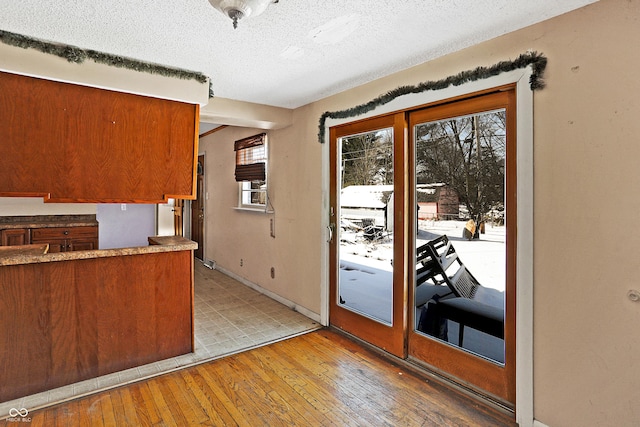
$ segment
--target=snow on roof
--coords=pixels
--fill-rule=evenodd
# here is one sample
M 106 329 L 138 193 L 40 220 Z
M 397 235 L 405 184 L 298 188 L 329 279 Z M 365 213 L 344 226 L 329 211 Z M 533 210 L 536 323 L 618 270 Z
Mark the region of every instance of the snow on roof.
M 418 203 L 434 203 L 438 202 L 440 195 L 440 189 L 447 185 L 443 183 L 434 183 L 430 184 L 416 184 L 416 199 Z
M 381 209 L 385 208 L 392 194 L 394 189 L 393 185 L 352 185 L 342 189 L 340 199 L 341 207 Z M 447 185 L 443 183 L 431 183 L 429 184 L 417 184 L 416 189 L 418 202 L 438 202 L 439 190 Z
M 352 185 L 342 189 L 340 199 L 340 206 L 345 207 L 370 208 L 384 209 L 385 208 L 393 191 L 393 185 Z

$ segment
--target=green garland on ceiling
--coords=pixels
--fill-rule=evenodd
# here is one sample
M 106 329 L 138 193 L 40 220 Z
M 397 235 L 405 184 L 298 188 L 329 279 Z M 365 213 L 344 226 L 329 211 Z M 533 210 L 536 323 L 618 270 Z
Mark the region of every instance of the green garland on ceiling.
M 202 73 L 145 62 L 121 56 L 109 54 L 88 49 L 83 49 L 75 46 L 52 43 L 18 34 L 0 30 L 0 42 L 9 45 L 26 49 L 34 49 L 40 52 L 57 56 L 67 60 L 68 62 L 80 64 L 89 58 L 95 62 L 119 68 L 124 68 L 136 71 L 159 75 L 186 80 L 195 80 L 200 83 L 205 83 L 209 80 L 209 96 L 213 98 L 213 93 L 211 82 L 207 76 Z
M 531 51 L 521 55 L 513 61 L 503 61 L 488 67 L 481 66 L 471 70 L 464 71 L 437 81 L 428 81 L 412 86 L 402 86 L 388 92 L 366 103 L 344 110 L 323 113 L 320 119 L 318 138 L 319 142 L 323 144 L 327 118 L 338 119 L 355 117 L 373 110 L 377 107 L 388 103 L 396 98 L 404 95 L 444 89 L 451 86 L 458 86 L 462 84 L 495 76 L 502 73 L 532 66 L 532 72 L 529 83 L 532 91 L 544 88 L 542 76 L 547 64 L 547 58 L 541 54 Z

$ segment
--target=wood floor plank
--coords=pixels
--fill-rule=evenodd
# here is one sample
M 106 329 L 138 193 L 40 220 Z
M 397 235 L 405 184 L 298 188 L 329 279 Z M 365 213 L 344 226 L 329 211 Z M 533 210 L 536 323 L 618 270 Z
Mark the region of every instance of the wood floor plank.
M 111 405 L 113 412 L 114 425 L 127 425 L 127 413 L 123 402 L 121 398 L 121 390 L 114 390 L 114 392 L 109 395 Z
M 374 407 L 380 405 L 393 409 L 386 413 L 386 419 L 379 421 L 398 426 L 403 420 L 410 419 L 415 423 L 430 417 L 430 412 L 420 409 L 424 402 L 412 389 L 423 387 L 422 383 L 418 381 L 410 384 L 414 387 L 407 387 L 405 381 L 415 379 L 398 369 L 375 367 L 372 355 L 362 356 L 343 348 L 337 349 L 331 349 L 331 352 L 339 351 L 343 353 L 346 359 L 354 362 L 349 365 L 341 361 L 340 370 L 324 347 L 328 343 L 318 341 L 316 347 L 325 357 L 321 360 L 326 364 L 331 364 L 331 369 L 327 369 L 327 381 L 339 384 L 348 384 L 350 392 L 354 394 L 356 399 L 361 399 L 363 408 Z M 308 354 L 304 356 L 312 359 L 308 362 L 313 363 L 314 358 L 318 360 L 318 355 Z M 311 337 L 316 341 L 319 336 Z M 413 408 L 406 412 L 405 408 Z
M 265 389 L 260 387 L 258 383 L 259 377 L 239 361 L 238 355 L 227 358 L 227 363 L 217 365 L 216 369 L 209 371 L 212 376 L 216 376 L 222 382 L 227 384 L 225 391 L 228 397 L 233 399 L 237 407 L 243 414 L 244 418 L 253 420 L 260 425 L 279 426 L 288 426 L 292 424 L 277 416 L 275 408 L 270 403 L 268 397 L 269 387 Z
M 90 425 L 90 416 L 88 411 L 88 407 L 89 397 L 84 399 L 78 400 L 73 403 L 77 403 L 76 407 L 76 411 L 77 417 L 79 421 L 80 426 L 86 426 Z
M 106 427 L 116 427 L 116 419 L 113 406 L 112 399 L 112 394 L 107 394 L 102 397 L 100 403 L 102 411 L 103 419 L 103 425 Z
M 328 391 L 335 396 L 339 396 L 339 402 L 347 407 L 353 415 L 364 421 L 367 425 L 386 426 L 392 427 L 396 425 L 387 411 L 377 411 L 378 406 L 385 398 L 383 391 L 379 393 L 370 381 L 363 387 L 359 382 L 358 376 L 352 374 L 353 366 L 353 361 L 346 358 L 342 359 L 339 363 L 333 364 L 318 351 L 300 351 L 292 361 L 292 364 L 299 370 L 307 369 L 324 387 Z
M 172 408 L 172 413 L 178 425 L 201 425 L 208 422 L 208 418 L 189 389 L 180 386 L 182 383 L 173 377 L 165 376 L 160 378 L 163 392 L 167 397 L 167 403 Z M 173 408 L 179 408 L 179 411 L 173 410 Z
M 270 387 L 274 389 L 273 393 L 277 393 L 277 399 L 282 399 L 282 402 L 292 409 L 298 415 L 300 420 L 304 420 L 309 425 L 321 425 L 324 420 L 317 412 L 312 410 L 302 396 L 298 395 L 293 388 L 284 383 L 273 384 L 272 378 L 277 377 L 277 373 L 272 369 L 271 365 L 262 363 L 254 353 L 242 353 L 239 357 L 243 359 L 245 364 L 252 370 L 261 374 L 261 379 L 263 382 L 262 387 Z M 270 398 L 274 399 L 273 394 Z
M 235 356 L 233 363 L 229 365 L 229 369 L 235 369 L 245 373 L 245 380 L 244 384 L 251 398 L 261 401 L 260 409 L 265 416 L 265 420 L 271 425 L 280 425 L 287 426 L 294 425 L 297 420 L 302 419 L 302 415 L 297 411 L 295 403 L 283 397 L 281 392 L 288 396 L 287 387 L 281 387 L 277 384 L 274 384 L 266 373 L 265 366 L 257 367 L 253 360 L 245 355 L 241 354 Z
M 195 368 L 198 372 L 205 380 L 211 389 L 215 398 L 219 400 L 224 407 L 231 415 L 234 421 L 239 425 L 251 425 L 251 417 L 247 417 L 244 408 L 236 406 L 235 396 L 232 392 L 228 394 L 224 391 L 227 389 L 225 382 L 218 382 L 221 380 L 214 373 L 210 373 L 205 365 L 202 365 Z
M 138 412 L 130 388 L 121 388 L 115 391 L 118 393 L 123 406 L 125 425 L 134 425 L 139 426 L 143 424 L 138 416 Z
M 38 412 L 30 413 L 29 416 L 31 419 L 30 427 L 43 427 L 44 425 L 45 412 L 40 411 L 42 412 Z M 5 421 L 0 421 L 0 426 L 5 426 L 9 425 L 9 423 Z
M 332 358 L 328 358 L 314 345 L 310 343 L 316 351 L 303 353 L 295 362 L 301 366 L 314 367 L 315 375 L 330 389 L 340 396 L 340 403 L 347 406 L 351 411 L 355 413 L 369 425 L 390 426 L 396 425 L 390 417 L 389 411 L 379 411 L 380 406 L 386 407 L 386 397 L 384 391 L 378 391 L 372 382 L 368 381 L 366 385 L 361 385 L 359 366 L 353 366 L 353 360 L 348 357 L 336 362 Z
M 142 391 L 144 383 L 137 383 L 128 387 L 131 396 L 132 404 L 136 411 L 136 415 L 141 427 L 148 427 L 156 424 L 157 420 L 161 419 L 154 407 L 149 407 Z
M 209 422 L 209 418 L 189 387 L 186 387 L 182 381 L 176 381 L 169 377 L 165 377 L 165 384 L 169 391 L 173 396 L 177 406 L 181 409 L 188 425 L 205 425 Z
M 33 426 L 108 426 L 112 425 L 161 426 L 320 426 L 479 426 L 512 427 L 516 425 L 510 417 L 464 395 L 435 380 L 386 359 L 342 335 L 330 330 L 321 330 L 228 357 L 30 413 Z
M 428 419 L 432 419 L 433 425 L 448 425 L 442 420 L 445 419 L 465 425 L 464 419 L 472 417 L 483 426 L 481 418 L 486 418 L 487 425 L 491 425 L 495 411 L 484 405 L 480 405 L 474 408 L 466 403 L 471 399 L 459 393 L 452 393 L 451 388 L 436 381 L 430 381 L 425 378 L 418 378 L 410 372 L 391 363 L 380 364 L 380 356 L 368 350 L 342 335 L 325 330 L 308 337 L 315 342 L 319 351 L 326 351 L 326 341 L 336 345 L 335 350 L 357 358 L 363 365 L 368 366 L 377 373 L 387 376 L 385 382 L 392 385 L 396 384 L 394 380 L 396 371 L 403 372 L 404 381 L 409 381 L 407 397 L 411 397 L 415 405 L 421 405 L 425 408 L 429 408 L 425 415 Z M 459 408 L 458 413 L 454 416 L 446 408 L 441 414 L 443 401 L 451 402 L 455 401 Z M 410 402 L 403 398 L 403 407 L 411 407 Z M 416 389 L 424 389 L 425 393 L 416 394 L 412 391 Z
M 198 374 L 195 370 L 185 370 L 182 376 L 184 383 L 190 390 L 206 414 L 213 425 L 219 426 L 234 425 L 235 423 L 233 417 L 215 396 L 215 394 L 208 385 L 205 379 Z
M 343 403 L 335 394 L 334 388 L 315 380 L 315 376 L 307 371 L 314 369 L 299 370 L 296 361 L 297 357 L 297 353 L 291 354 L 288 348 L 283 349 L 277 344 L 264 349 L 266 354 L 271 356 L 273 360 L 277 360 L 279 372 L 291 373 L 295 373 L 295 377 L 290 377 L 284 376 L 285 380 L 294 380 L 294 389 L 299 393 L 307 398 L 309 403 L 313 402 L 317 404 L 325 417 L 339 425 L 362 425 L 364 421 L 358 411 Z M 305 345 L 300 345 L 300 351 L 313 351 Z
M 99 394 L 101 395 L 97 395 L 91 396 L 84 402 L 86 406 L 80 410 L 87 414 L 88 418 L 88 425 L 99 427 L 105 425 L 104 421 L 103 414 L 102 400 L 108 398 L 108 395 Z
M 178 413 L 177 408 L 170 409 L 160 388 L 160 381 L 161 377 L 146 383 L 150 391 L 154 404 L 157 409 L 163 423 L 168 426 L 178 426 L 178 424 L 173 416 L 173 412 Z
M 284 425 L 281 420 L 272 418 L 272 412 L 267 403 L 266 397 L 267 391 L 257 386 L 253 387 L 253 372 L 249 372 L 238 363 L 238 356 L 229 357 L 228 363 L 218 365 L 215 373 L 221 381 L 227 381 L 230 387 L 226 389 L 228 393 L 233 394 L 237 407 L 245 414 L 245 418 L 257 420 L 260 425 L 267 425 L 277 427 Z M 233 377 L 233 381 L 228 380 Z M 246 404 L 251 401 L 250 405 Z
M 62 425 L 66 427 L 78 427 L 82 424 L 80 424 L 81 417 L 79 417 L 79 403 L 76 401 L 72 401 L 59 411 L 56 412 L 56 423 Z M 31 426 L 34 427 L 33 420 Z

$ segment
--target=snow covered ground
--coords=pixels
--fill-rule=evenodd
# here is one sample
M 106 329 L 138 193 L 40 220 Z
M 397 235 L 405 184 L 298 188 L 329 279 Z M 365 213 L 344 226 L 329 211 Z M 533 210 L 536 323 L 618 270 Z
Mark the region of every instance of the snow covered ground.
M 343 301 L 345 307 L 387 324 L 391 324 L 392 314 L 392 241 L 389 235 L 375 241 L 368 241 L 361 232 L 349 228 L 341 230 L 340 261 L 340 285 L 339 294 Z M 460 259 L 482 285 L 478 290 L 475 299 L 500 308 L 504 308 L 505 270 L 505 227 L 488 225 L 479 240 L 467 240 L 462 238 L 465 221 L 429 221 L 419 221 L 419 231 L 417 237 L 417 246 L 442 235 L 446 234 L 456 250 Z M 504 341 L 467 327 L 465 331 L 464 348 L 470 351 L 499 362 L 504 362 Z M 454 322 L 449 321 L 449 343 L 457 345 L 458 325 Z

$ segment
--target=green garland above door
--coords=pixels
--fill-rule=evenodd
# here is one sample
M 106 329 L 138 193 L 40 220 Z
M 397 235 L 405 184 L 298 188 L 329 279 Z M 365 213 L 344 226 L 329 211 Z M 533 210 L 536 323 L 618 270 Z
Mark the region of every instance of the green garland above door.
M 532 90 L 538 90 L 544 87 L 542 76 L 547 64 L 547 58 L 536 52 L 528 52 L 511 61 L 503 61 L 488 67 L 481 66 L 471 70 L 463 71 L 457 74 L 435 81 L 428 81 L 412 86 L 402 86 L 388 92 L 366 103 L 344 110 L 323 113 L 320 119 L 318 138 L 320 143 L 324 143 L 325 125 L 327 119 L 338 119 L 355 117 L 373 110 L 377 107 L 386 104 L 403 95 L 432 91 L 441 90 L 451 86 L 458 86 L 470 82 L 488 78 L 507 72 L 532 66 L 532 72 L 529 83 Z

